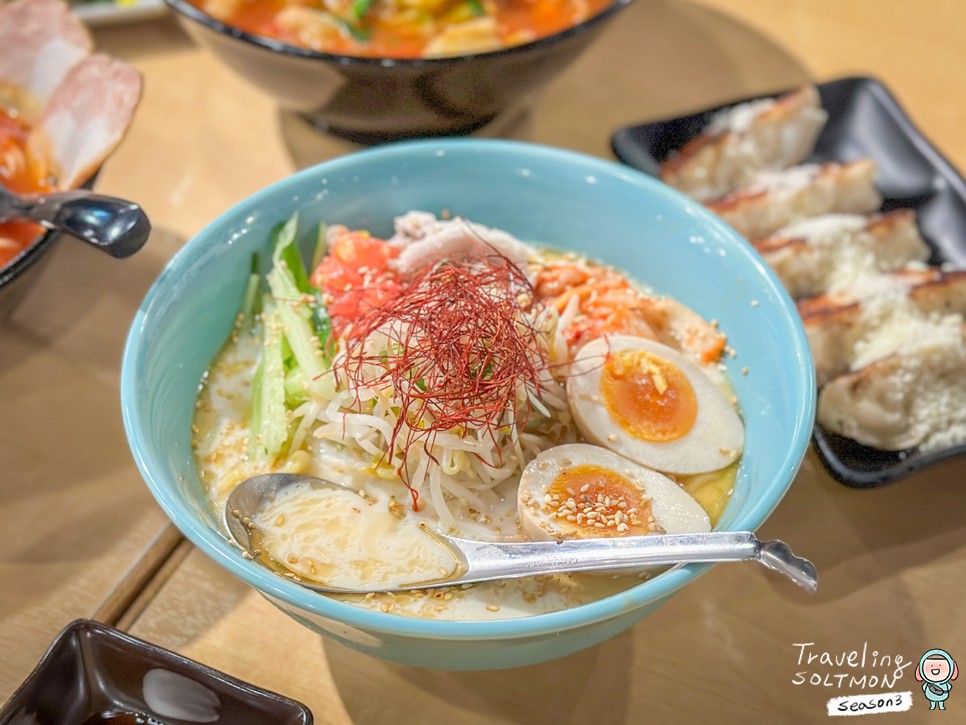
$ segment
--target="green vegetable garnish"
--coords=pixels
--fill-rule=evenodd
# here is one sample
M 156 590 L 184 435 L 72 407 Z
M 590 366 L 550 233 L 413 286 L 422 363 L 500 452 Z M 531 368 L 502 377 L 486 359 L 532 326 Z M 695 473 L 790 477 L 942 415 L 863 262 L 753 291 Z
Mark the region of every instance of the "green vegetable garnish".
M 355 0 L 352 7 L 352 17 L 357 21 L 362 19 L 370 9 L 373 3 L 373 0 Z

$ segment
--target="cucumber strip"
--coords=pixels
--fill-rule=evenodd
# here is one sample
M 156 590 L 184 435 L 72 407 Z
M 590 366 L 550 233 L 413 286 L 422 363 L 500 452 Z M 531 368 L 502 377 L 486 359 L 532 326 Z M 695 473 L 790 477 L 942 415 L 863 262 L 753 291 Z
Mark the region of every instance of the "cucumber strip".
M 262 304 L 262 335 L 263 341 L 262 356 L 252 382 L 252 397 L 250 453 L 255 460 L 266 460 L 280 453 L 288 437 L 288 423 L 285 402 L 285 374 L 282 349 L 282 337 L 278 322 L 278 307 L 267 294 Z

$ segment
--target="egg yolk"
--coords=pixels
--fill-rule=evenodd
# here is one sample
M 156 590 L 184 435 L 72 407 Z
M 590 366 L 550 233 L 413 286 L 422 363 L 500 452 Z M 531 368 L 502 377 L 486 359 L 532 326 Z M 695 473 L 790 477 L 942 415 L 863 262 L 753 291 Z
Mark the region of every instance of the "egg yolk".
M 603 366 L 600 384 L 601 395 L 611 417 L 625 432 L 641 440 L 652 442 L 665 442 L 680 439 L 692 428 L 697 417 L 698 403 L 692 386 L 685 373 L 670 361 L 643 350 L 622 350 L 610 354 Z
M 649 498 L 643 491 L 624 476 L 614 470 L 597 465 L 583 464 L 565 469 L 556 476 L 546 493 L 546 507 L 550 516 L 554 518 L 557 528 L 567 531 L 579 538 L 607 537 L 631 535 L 642 535 L 661 530 L 655 525 Z

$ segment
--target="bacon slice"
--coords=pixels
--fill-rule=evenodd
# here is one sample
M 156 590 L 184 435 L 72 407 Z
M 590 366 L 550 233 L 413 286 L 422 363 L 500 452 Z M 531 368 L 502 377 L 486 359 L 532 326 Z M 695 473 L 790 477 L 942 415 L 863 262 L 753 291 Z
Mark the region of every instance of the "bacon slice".
M 0 84 L 26 90 L 43 106 L 72 67 L 93 50 L 93 40 L 83 24 L 71 14 L 68 4 L 59 0 L 17 0 L 8 4 L 0 4 Z
M 40 121 L 31 132 L 30 146 L 48 158 L 59 188 L 67 189 L 79 186 L 91 176 L 121 141 L 126 132 L 141 97 L 142 81 L 140 74 L 132 66 L 96 53 L 85 58 L 74 66 L 54 92 L 45 108 Z

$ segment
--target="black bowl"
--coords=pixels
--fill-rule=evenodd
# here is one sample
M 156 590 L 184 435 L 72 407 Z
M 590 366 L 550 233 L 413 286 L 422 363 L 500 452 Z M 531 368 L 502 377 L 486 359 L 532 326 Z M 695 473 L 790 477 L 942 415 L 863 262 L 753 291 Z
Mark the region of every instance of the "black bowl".
M 62 235 L 58 232 L 48 231 L 33 242 L 5 266 L 0 266 L 0 321 L 4 320 L 15 308 L 28 289 L 33 280 L 50 258 L 53 249 Z
M 277 99 L 284 109 L 300 113 L 321 129 L 364 144 L 418 137 L 465 134 L 478 130 L 564 69 L 599 33 L 606 23 L 633 0 L 617 0 L 603 12 L 562 32 L 522 45 L 488 53 L 431 59 L 389 59 L 356 57 L 321 53 L 250 34 L 217 21 L 184 0 L 164 0 L 179 16 L 188 30 L 236 72 Z

